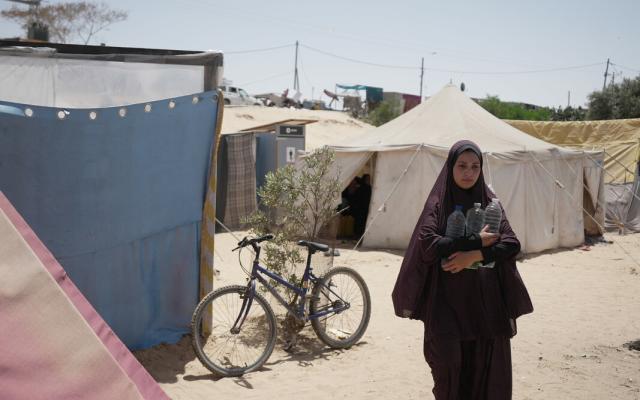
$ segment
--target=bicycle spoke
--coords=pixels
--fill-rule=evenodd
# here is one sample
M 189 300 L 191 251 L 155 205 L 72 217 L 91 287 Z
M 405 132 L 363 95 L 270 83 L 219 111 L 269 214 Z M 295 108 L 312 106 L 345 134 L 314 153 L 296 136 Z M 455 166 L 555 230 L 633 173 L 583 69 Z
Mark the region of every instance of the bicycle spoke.
M 272 350 L 275 342 L 275 320 L 267 302 L 255 295 L 243 322 L 244 288 L 232 287 L 212 296 L 205 308 L 211 307 L 213 324 L 211 334 L 193 342 L 197 349 L 196 353 L 203 363 L 215 372 L 223 371 L 227 374 L 237 374 L 260 365 L 264 362 Z M 197 324 L 201 331 L 202 321 L 202 313 Z M 237 331 L 231 330 L 238 320 L 236 327 Z

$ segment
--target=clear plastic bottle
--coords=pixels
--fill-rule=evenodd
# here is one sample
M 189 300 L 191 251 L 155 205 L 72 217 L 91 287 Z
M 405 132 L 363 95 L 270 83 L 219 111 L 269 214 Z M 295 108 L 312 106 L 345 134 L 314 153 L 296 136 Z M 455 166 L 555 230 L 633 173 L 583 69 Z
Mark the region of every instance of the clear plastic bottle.
M 484 223 L 489 225 L 488 230 L 491 233 L 499 233 L 500 224 L 502 217 L 502 210 L 498 199 L 494 198 L 490 204 L 486 207 L 485 212 L 485 219 Z
M 488 232 L 493 233 L 499 233 L 500 224 L 502 217 L 502 209 L 499 202 L 499 198 L 494 198 L 490 204 L 486 207 L 485 212 L 485 219 L 484 224 L 489 225 Z M 493 268 L 496 263 L 492 262 L 481 266 L 488 268 Z
M 448 216 L 447 220 L 447 224 L 446 229 L 445 236 L 451 238 L 456 238 L 463 237 L 465 234 L 466 220 L 463 212 L 462 211 L 463 206 L 456 205 L 453 213 Z M 447 260 L 447 258 L 443 258 L 441 261 L 443 265 Z
M 467 234 L 479 234 L 484 226 L 485 222 L 485 211 L 481 207 L 481 203 L 474 203 L 474 207 L 468 210 L 466 220 Z M 482 266 L 482 262 L 477 262 L 468 267 L 470 269 L 476 269 Z
M 471 234 L 474 233 L 478 234 L 482 229 L 484 225 L 485 212 L 481 207 L 481 203 L 474 203 L 474 207 L 468 210 L 467 213 L 466 220 L 467 234 Z
M 448 217 L 446 231 L 445 236 L 452 238 L 456 238 L 464 236 L 465 232 L 466 219 L 462 211 L 463 206 L 456 205 L 453 213 Z

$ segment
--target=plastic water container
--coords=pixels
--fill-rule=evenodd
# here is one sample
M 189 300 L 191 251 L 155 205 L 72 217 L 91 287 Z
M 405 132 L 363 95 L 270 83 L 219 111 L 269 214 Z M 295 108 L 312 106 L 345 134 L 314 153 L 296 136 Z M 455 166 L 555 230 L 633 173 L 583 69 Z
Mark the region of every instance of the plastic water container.
M 465 233 L 465 229 L 466 221 L 465 217 L 462 211 L 462 206 L 456 205 L 453 213 L 449 215 L 447 219 L 447 223 L 445 235 L 446 237 L 455 238 L 463 237 Z M 441 261 L 442 265 L 448 260 L 444 257 Z
M 464 236 L 465 232 L 465 228 L 466 220 L 464 215 L 462 211 L 462 206 L 456 205 L 453 213 L 448 217 L 446 231 L 445 236 L 452 238 L 456 238 Z
M 485 211 L 481 207 L 481 203 L 474 203 L 474 207 L 468 210 L 466 220 L 467 234 L 473 234 L 471 233 L 479 234 L 484 226 L 485 215 Z M 482 266 L 482 262 L 477 262 L 468 267 L 470 269 L 476 269 Z
M 474 203 L 474 207 L 468 210 L 467 213 L 466 220 L 467 234 L 471 234 L 474 233 L 478 234 L 482 229 L 484 225 L 485 215 L 484 211 L 481 207 L 481 203 Z
M 484 223 L 489 225 L 488 231 L 492 233 L 499 233 L 500 224 L 502 217 L 502 210 L 498 199 L 494 198 L 490 204 L 486 207 L 485 212 L 485 218 Z

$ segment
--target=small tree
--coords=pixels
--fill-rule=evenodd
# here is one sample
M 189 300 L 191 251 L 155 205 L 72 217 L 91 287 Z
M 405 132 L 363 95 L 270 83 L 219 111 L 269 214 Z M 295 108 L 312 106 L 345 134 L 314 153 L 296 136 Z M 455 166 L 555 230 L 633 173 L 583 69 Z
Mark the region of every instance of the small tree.
M 378 104 L 376 108 L 370 111 L 363 121 L 375 126 L 380 126 L 394 119 L 402 114 L 401 108 L 399 102 L 395 100 L 385 100 Z
M 640 76 L 632 79 L 626 78 L 620 83 L 615 84 L 611 84 L 602 91 L 597 91 L 593 92 L 588 96 L 589 106 L 589 111 L 588 115 L 589 119 L 599 120 L 604 119 L 613 119 L 636 118 L 640 117 Z
M 111 9 L 106 3 L 95 3 L 84 1 L 72 2 L 50 4 L 26 9 L 15 6 L 1 12 L 2 17 L 18 23 L 27 32 L 33 23 L 48 27 L 49 34 L 52 41 L 66 43 L 76 37 L 81 40 L 84 44 L 88 44 L 92 37 L 112 24 L 126 20 L 128 16 L 127 11 Z
M 333 169 L 335 153 L 327 147 L 317 150 L 302 159 L 300 167 L 287 166 L 267 175 L 265 184 L 258 193 L 265 210 L 258 210 L 246 220 L 252 232 L 258 235 L 270 232 L 276 237 L 262 246 L 265 262 L 269 267 L 291 281 L 295 281 L 299 279 L 295 272 L 296 266 L 305 261 L 304 256 L 295 242 L 300 239 L 315 240 L 321 230 L 335 214 L 335 209 L 340 191 L 339 173 Z M 290 298 L 291 302 L 296 298 Z

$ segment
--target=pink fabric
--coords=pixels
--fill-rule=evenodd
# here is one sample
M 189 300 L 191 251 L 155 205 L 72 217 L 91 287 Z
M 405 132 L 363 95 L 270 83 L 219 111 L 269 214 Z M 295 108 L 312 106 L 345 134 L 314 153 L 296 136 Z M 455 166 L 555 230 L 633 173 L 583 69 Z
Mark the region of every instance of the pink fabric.
M 0 208 L 18 231 L 63 291 L 104 345 L 113 358 L 125 372 L 136 386 L 141 395 L 146 399 L 170 399 L 120 340 L 82 294 L 68 276 L 61 266 L 3 194 L 0 191 Z M 0 335 L 9 334 L 0 330 Z M 25 351 L 32 351 L 30 348 Z M 37 352 L 33 355 L 37 357 Z M 34 381 L 34 385 L 39 384 Z

